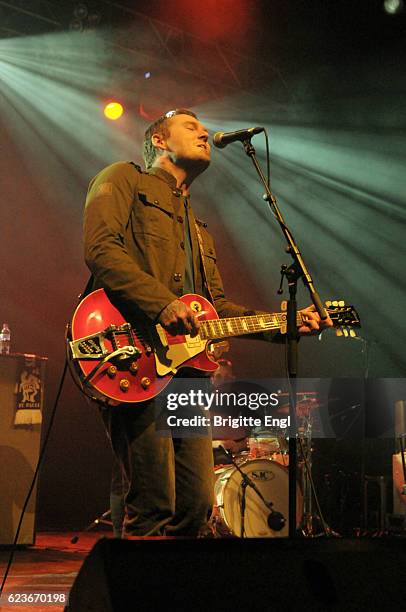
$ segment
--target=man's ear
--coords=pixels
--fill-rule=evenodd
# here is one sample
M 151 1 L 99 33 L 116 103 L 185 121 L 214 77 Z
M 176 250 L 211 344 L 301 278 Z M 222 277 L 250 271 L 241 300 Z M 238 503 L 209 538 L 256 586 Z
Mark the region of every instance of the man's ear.
M 166 142 L 162 135 L 158 133 L 154 133 L 151 137 L 151 142 L 153 146 L 160 149 L 165 150 L 167 149 Z

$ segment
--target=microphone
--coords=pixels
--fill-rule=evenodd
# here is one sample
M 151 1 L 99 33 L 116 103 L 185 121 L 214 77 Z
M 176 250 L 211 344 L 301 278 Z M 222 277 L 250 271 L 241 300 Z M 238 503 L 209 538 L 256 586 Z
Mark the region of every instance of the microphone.
M 213 144 L 218 148 L 223 148 L 229 144 L 236 141 L 243 141 L 248 139 L 255 135 L 260 133 L 264 131 L 264 127 L 254 127 L 230 132 L 216 132 L 213 137 Z
M 279 531 L 282 530 L 285 525 L 286 521 L 282 514 L 281 513 L 276 511 L 272 511 L 269 515 L 267 521 L 269 528 L 275 531 Z

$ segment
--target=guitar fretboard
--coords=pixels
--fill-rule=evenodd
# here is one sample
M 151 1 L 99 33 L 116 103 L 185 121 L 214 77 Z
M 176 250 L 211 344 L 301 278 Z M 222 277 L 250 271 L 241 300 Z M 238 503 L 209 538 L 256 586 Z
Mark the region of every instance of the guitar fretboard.
M 201 322 L 199 334 L 202 339 L 218 339 L 222 338 L 270 331 L 279 329 L 286 326 L 286 313 L 273 313 L 271 314 L 263 314 L 238 317 L 207 320 Z M 298 312 L 297 319 L 297 324 L 299 327 L 302 323 L 302 315 Z

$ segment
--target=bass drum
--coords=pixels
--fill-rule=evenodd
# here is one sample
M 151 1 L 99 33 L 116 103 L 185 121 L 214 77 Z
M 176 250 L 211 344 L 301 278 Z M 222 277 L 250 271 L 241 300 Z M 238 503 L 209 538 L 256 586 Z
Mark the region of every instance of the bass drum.
M 289 513 L 288 494 L 289 479 L 288 474 L 288 468 L 270 459 L 262 458 L 246 461 L 238 467 L 251 479 L 267 502 L 272 502 L 275 511 L 282 513 L 286 520 L 285 526 L 279 531 L 271 530 L 267 521 L 270 511 L 252 487 L 247 486 L 245 500 L 245 516 L 244 521 L 245 537 L 249 538 L 270 537 L 287 537 L 289 532 L 288 511 Z M 242 481 L 241 474 L 234 466 L 227 466 L 216 470 L 215 492 L 215 530 L 218 537 L 230 535 L 241 537 L 241 502 L 243 489 L 241 485 Z M 296 519 L 297 527 L 302 519 L 303 501 L 299 486 L 297 484 L 296 495 L 297 506 Z

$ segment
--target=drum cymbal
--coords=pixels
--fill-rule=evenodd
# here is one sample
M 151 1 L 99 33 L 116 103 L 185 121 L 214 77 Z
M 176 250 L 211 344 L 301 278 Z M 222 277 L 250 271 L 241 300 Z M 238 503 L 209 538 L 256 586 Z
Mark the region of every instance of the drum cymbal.
M 319 408 L 325 405 L 325 402 L 318 401 L 318 394 L 314 392 L 315 393 L 306 393 L 296 394 L 300 396 L 299 397 L 296 403 L 296 414 L 299 416 L 304 416 L 308 415 L 311 411 Z M 278 406 L 280 407 L 275 411 L 279 414 L 289 414 L 290 410 L 290 403 L 288 402 Z

